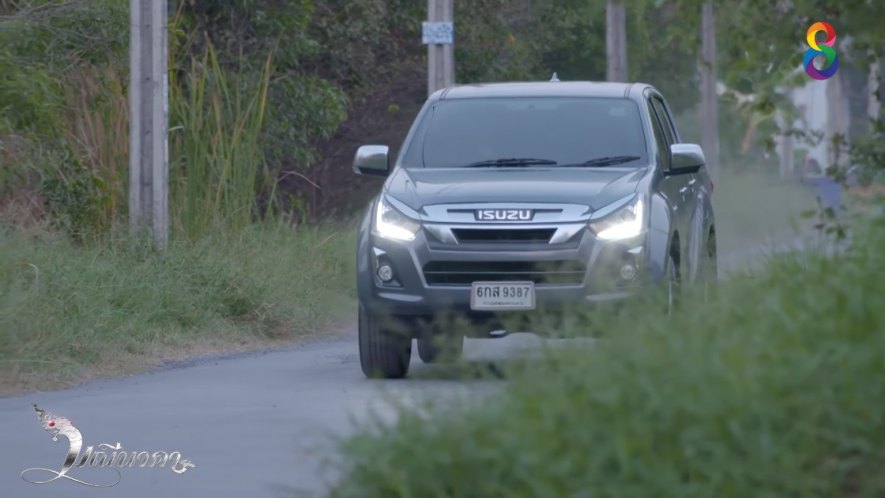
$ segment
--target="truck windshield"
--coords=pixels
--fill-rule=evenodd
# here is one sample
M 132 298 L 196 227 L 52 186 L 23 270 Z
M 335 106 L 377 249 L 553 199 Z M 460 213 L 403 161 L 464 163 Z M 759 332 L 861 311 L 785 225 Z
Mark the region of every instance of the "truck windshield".
M 403 159 L 403 166 L 437 168 L 476 167 L 636 167 L 647 165 L 647 152 L 638 108 L 632 100 L 621 98 L 572 98 L 558 97 L 524 98 L 479 98 L 444 100 L 435 104 L 423 117 Z

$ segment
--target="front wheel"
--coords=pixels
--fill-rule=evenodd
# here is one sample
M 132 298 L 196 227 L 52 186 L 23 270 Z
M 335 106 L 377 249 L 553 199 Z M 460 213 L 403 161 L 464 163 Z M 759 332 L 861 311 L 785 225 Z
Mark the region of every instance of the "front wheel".
M 672 253 L 668 258 L 667 265 L 665 286 L 665 298 L 666 312 L 669 316 L 675 311 L 679 304 L 681 293 L 681 282 L 678 261 Z
M 709 234 L 702 263 L 702 267 L 701 282 L 704 301 L 709 302 L 713 298 L 718 281 L 718 263 L 715 232 L 711 230 Z
M 360 306 L 358 320 L 359 352 L 362 371 L 369 378 L 404 378 L 408 372 L 411 353 L 411 337 L 383 327 L 378 318 Z

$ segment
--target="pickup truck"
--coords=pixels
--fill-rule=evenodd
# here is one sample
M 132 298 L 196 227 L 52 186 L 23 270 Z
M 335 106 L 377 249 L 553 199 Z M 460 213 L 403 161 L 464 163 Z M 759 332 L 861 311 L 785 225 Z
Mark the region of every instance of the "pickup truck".
M 394 159 L 385 145 L 364 145 L 356 151 L 353 167 L 357 174 L 388 177 L 363 216 L 357 239 L 358 339 L 362 371 L 368 377 L 401 378 L 408 374 L 413 339 L 423 362 L 437 361 L 446 352 L 460 354 L 465 336 L 489 337 L 507 315 L 539 313 L 563 305 L 586 307 L 629 300 L 649 285 L 662 290 L 669 306 L 677 299 L 684 283 L 716 281 L 716 231 L 711 200 L 713 188 L 701 146 L 682 142 L 665 99 L 653 86 L 637 83 L 553 81 L 455 85 L 433 93 L 423 106 Z M 471 327 L 439 327 L 442 317 L 454 315 L 466 319 Z

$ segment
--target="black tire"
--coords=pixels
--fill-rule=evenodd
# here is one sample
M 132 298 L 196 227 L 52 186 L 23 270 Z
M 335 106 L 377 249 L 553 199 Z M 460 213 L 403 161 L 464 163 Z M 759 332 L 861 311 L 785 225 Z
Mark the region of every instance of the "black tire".
M 384 329 L 381 325 L 379 319 L 360 306 L 358 320 L 359 352 L 362 371 L 368 378 L 381 378 L 396 379 L 405 377 L 408 373 L 411 354 L 411 337 Z
M 666 272 L 664 286 L 665 284 L 665 309 L 668 315 L 672 314 L 679 305 L 681 293 L 681 281 L 678 263 L 675 255 L 671 253 L 668 257 L 667 267 Z
M 427 333 L 417 339 L 418 353 L 420 358 L 423 362 L 428 364 L 440 361 L 453 360 L 457 358 L 462 354 L 463 348 L 463 335 L 459 334 L 433 334 Z
M 708 236 L 707 243 L 703 260 L 702 275 L 703 295 L 705 303 L 711 301 L 715 293 L 716 287 L 718 283 L 718 264 L 716 240 L 715 232 L 711 230 Z

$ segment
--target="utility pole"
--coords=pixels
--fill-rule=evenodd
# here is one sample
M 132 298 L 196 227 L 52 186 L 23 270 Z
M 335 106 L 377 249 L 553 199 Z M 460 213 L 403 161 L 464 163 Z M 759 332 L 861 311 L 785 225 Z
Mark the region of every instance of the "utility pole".
M 142 233 L 146 228 L 150 230 L 154 246 L 162 250 L 168 243 L 168 126 L 167 31 L 168 19 L 167 0 L 130 0 L 130 162 L 129 197 L 130 227 L 133 233 Z
M 626 28 L 626 14 L 623 0 L 608 0 L 606 8 L 606 40 L 607 74 L 607 81 L 627 82 L 627 51 Z
M 880 91 L 880 66 L 878 58 L 874 56 L 874 60 L 870 63 L 867 86 L 867 115 L 869 119 L 874 120 L 879 118 L 881 106 L 878 96 Z
M 428 96 L 439 89 L 452 85 L 455 81 L 454 50 L 453 0 L 428 0 L 428 22 L 423 23 L 422 30 L 422 42 L 428 45 Z
M 715 18 L 712 0 L 707 0 L 702 7 L 701 32 L 701 60 L 700 64 L 701 88 L 700 114 L 701 134 L 701 144 L 706 160 L 708 172 L 714 182 L 718 182 L 719 152 L 718 129 L 718 107 L 716 85 L 716 63 Z

